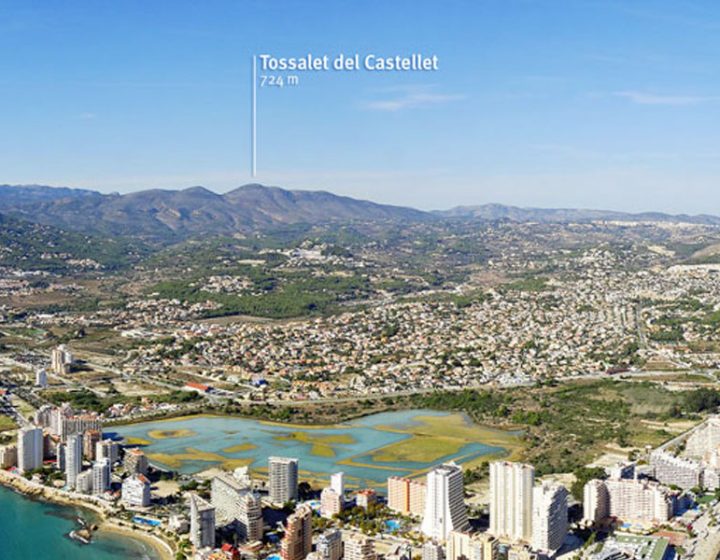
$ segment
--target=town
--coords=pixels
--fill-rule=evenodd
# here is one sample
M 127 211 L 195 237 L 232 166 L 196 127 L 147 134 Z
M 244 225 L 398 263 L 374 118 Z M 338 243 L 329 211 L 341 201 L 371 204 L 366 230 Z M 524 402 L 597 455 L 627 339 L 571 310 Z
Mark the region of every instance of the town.
M 489 462 L 489 490 L 479 502 L 460 465 L 453 462 L 436 465 L 424 476 L 413 478 L 390 476 L 384 489 L 348 489 L 343 472 L 329 473 L 326 487 L 314 487 L 302 480 L 300 462 L 296 457 L 268 456 L 266 475 L 258 479 L 246 466 L 231 471 L 216 470 L 210 478 L 184 475 L 152 465 L 139 444 L 107 436 L 101 415 L 64 406 L 43 406 L 18 430 L 17 441 L 0 447 L 1 481 L 23 492 L 91 507 L 120 527 L 131 527 L 149 536 L 176 558 L 212 559 L 277 558 L 284 560 L 362 560 L 389 559 L 458 560 L 467 558 L 525 560 L 556 558 L 666 560 L 678 557 L 710 558 L 710 551 L 720 545 L 720 534 L 710 531 L 720 510 L 720 416 L 713 416 L 639 459 L 592 470 L 581 487 L 582 495 L 575 498 L 565 485 L 548 476 L 538 480 L 532 465 L 502 460 Z M 70 536 L 86 544 L 92 540 L 92 530 L 82 525 Z M 3 396 L 4 410 L 12 409 L 7 392 Z

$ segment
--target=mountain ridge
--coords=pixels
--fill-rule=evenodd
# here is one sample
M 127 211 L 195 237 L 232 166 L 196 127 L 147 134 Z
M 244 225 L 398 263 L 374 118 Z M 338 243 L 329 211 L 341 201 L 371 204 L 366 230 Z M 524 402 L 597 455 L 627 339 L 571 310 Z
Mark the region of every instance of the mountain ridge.
M 416 222 L 434 220 L 464 220 L 562 223 L 603 221 L 688 223 L 720 226 L 720 217 L 706 214 L 696 216 L 667 214 L 659 212 L 632 213 L 608 210 L 561 208 L 525 208 L 494 203 L 475 206 L 462 206 L 440 211 L 423 211 L 408 207 L 382 204 L 340 195 L 321 190 L 288 190 L 284 188 L 251 183 L 220 194 L 199 185 L 183 189 L 151 189 L 122 194 L 116 193 L 104 194 L 94 190 L 38 185 L 0 185 L 0 212 L 33 222 L 88 234 L 121 235 L 163 240 L 181 239 L 202 235 L 222 235 L 263 230 L 295 224 L 326 224 L 336 222 Z
M 626 212 L 614 210 L 604 210 L 581 208 L 552 208 L 522 207 L 492 203 L 481 205 L 457 206 L 448 210 L 432 211 L 433 215 L 445 218 L 473 218 L 491 220 L 506 219 L 519 222 L 536 221 L 550 222 L 555 221 L 561 222 L 582 221 L 648 221 L 691 223 L 709 225 L 720 225 L 720 216 L 709 214 L 690 215 L 686 214 L 672 214 L 654 211 L 636 212 Z
M 0 208 L 7 214 L 38 223 L 84 232 L 117 235 L 132 235 L 151 238 L 181 238 L 203 234 L 225 234 L 299 223 L 326 223 L 336 221 L 418 220 L 432 219 L 431 214 L 410 208 L 386 205 L 340 196 L 324 191 L 293 191 L 250 183 L 220 195 L 200 185 L 180 190 L 152 189 L 123 194 L 104 194 L 94 191 L 61 187 L 0 185 Z

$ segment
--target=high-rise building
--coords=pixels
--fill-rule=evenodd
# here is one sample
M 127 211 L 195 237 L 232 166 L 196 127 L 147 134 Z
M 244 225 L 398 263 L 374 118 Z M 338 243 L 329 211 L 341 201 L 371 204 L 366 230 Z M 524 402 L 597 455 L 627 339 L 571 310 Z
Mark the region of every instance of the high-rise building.
M 344 501 L 342 495 L 332 488 L 330 487 L 325 487 L 321 493 L 321 505 L 320 510 L 322 516 L 329 519 L 338 514 L 343 510 Z
M 65 464 L 66 486 L 71 489 L 75 489 L 77 476 L 82 471 L 83 459 L 83 439 L 81 435 L 76 434 L 68 437 L 65 450 Z
M 101 439 L 102 433 L 98 430 L 87 430 L 83 435 L 83 454 L 85 459 L 89 461 L 93 461 L 97 458 L 96 451 L 96 445 Z
M 93 490 L 93 469 L 88 469 L 78 474 L 76 478 L 76 482 L 75 491 L 79 493 L 90 494 Z
M 36 373 L 35 385 L 41 389 L 47 388 L 48 384 L 48 380 L 47 373 L 45 369 L 39 369 Z
M 317 542 L 316 551 L 320 560 L 340 560 L 343 556 L 343 545 L 341 532 L 337 529 L 329 529 L 320 535 Z
M 566 488 L 559 484 L 547 482 L 534 488 L 533 492 L 532 549 L 551 553 L 561 548 L 568 531 L 568 493 Z
M 281 457 L 269 457 L 269 498 L 272 503 L 277 504 L 283 504 L 287 502 L 297 500 L 298 496 L 298 468 L 299 464 L 298 459 Z
M 285 529 L 285 534 L 281 544 L 281 556 L 282 560 L 304 560 L 311 551 L 312 545 L 312 509 L 307 505 L 300 505 L 293 514 L 288 517 Z
M 71 352 L 65 345 L 61 345 L 52 350 L 51 355 L 51 370 L 57 375 L 64 375 L 70 372 L 74 360 Z
M 464 498 L 463 470 L 454 463 L 448 463 L 435 468 L 427 474 L 427 491 L 425 509 L 422 525 L 422 532 L 428 536 L 439 541 L 445 541 L 451 531 L 461 531 L 466 529 L 469 525 Z
M 240 503 L 242 496 L 248 492 L 250 489 L 228 473 L 221 472 L 211 480 L 211 503 L 215 509 L 216 521 L 217 525 L 223 525 L 231 523 L 240 517 Z
M 133 448 L 128 450 L 125 454 L 123 466 L 126 472 L 130 474 L 140 474 L 147 475 L 149 465 L 147 457 L 141 449 L 137 448 Z
M 215 510 L 211 504 L 196 494 L 190 494 L 190 542 L 198 549 L 209 547 L 212 548 L 215 546 Z
M 535 470 L 532 466 L 518 463 L 502 462 L 493 462 L 490 466 L 490 533 L 497 537 L 507 539 L 514 542 L 530 542 L 532 538 L 532 507 Z
M 421 480 L 398 477 L 390 477 L 387 482 L 388 490 L 388 507 L 392 510 L 405 515 L 420 516 L 424 515 L 427 489 L 425 482 Z
M 100 495 L 106 492 L 111 487 L 111 467 L 108 459 L 99 459 L 92 465 L 93 479 L 93 494 Z
M 252 542 L 262 540 L 263 524 L 261 503 L 259 497 L 250 490 L 248 478 L 239 479 L 226 473 L 221 473 L 212 479 L 211 488 L 211 502 L 216 511 L 216 522 L 223 524 L 237 523 L 239 534 L 242 539 Z
M 446 560 L 494 560 L 498 557 L 499 543 L 497 539 L 488 533 L 476 533 L 471 535 L 465 532 L 453 531 L 448 537 L 445 552 Z
M 610 499 L 608 489 L 603 480 L 593 479 L 586 483 L 583 490 L 583 520 L 589 523 L 600 523 L 609 517 Z
M 41 428 L 31 427 L 24 427 L 18 433 L 18 442 L 17 446 L 18 462 L 18 467 L 21 473 L 24 473 L 41 467 L 43 463 L 43 451 L 44 447 L 43 432 Z
M 344 560 L 375 560 L 376 557 L 374 541 L 370 538 L 364 535 L 353 533 L 344 541 Z
M 34 423 L 39 427 L 46 428 L 51 433 L 56 435 L 58 434 L 57 427 L 57 408 L 51 405 L 41 405 L 36 411 L 34 417 Z
M 0 447 L 0 469 L 7 469 L 17 465 L 18 457 L 18 449 L 16 445 L 9 445 L 4 447 Z
M 332 473 L 330 480 L 330 488 L 334 491 L 341 497 L 344 499 L 345 490 L 344 479 L 344 473 L 342 472 Z
M 67 445 L 64 443 L 59 443 L 56 448 L 56 458 L 55 463 L 56 469 L 64 473 L 66 469 L 66 457 Z
M 584 487 L 584 519 L 591 523 L 600 523 L 607 518 L 612 517 L 628 522 L 635 522 L 643 524 L 660 523 L 666 522 L 673 516 L 676 499 L 676 494 L 658 483 L 646 480 L 630 479 L 610 479 L 606 480 L 591 480 Z
M 58 424 L 58 434 L 64 441 L 69 435 L 82 434 L 89 430 L 94 430 L 102 432 L 102 421 L 98 415 L 94 413 L 74 414 L 69 415 L 61 411 L 59 415 Z
M 247 491 L 240 499 L 240 506 L 237 521 L 239 532 L 239 536 L 247 542 L 253 542 L 262 541 L 264 523 L 262 513 L 262 507 L 260 498 L 255 492 Z
M 151 501 L 151 486 L 150 482 L 145 475 L 140 474 L 136 474 L 130 476 L 123 481 L 122 486 L 121 497 L 122 501 L 131 506 L 135 506 L 146 507 L 150 505 Z
M 118 461 L 120 452 L 120 445 L 116 442 L 110 439 L 100 441 L 96 443 L 96 459 L 100 459 L 104 458 L 108 459 L 113 466 Z

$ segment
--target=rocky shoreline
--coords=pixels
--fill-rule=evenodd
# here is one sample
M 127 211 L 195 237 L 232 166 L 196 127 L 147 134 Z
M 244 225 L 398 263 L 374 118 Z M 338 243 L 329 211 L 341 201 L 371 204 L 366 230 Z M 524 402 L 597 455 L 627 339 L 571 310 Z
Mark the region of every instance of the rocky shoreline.
M 0 484 L 31 499 L 41 500 L 62 506 L 83 508 L 91 511 L 98 515 L 101 520 L 100 524 L 92 527 L 86 527 L 81 530 L 86 532 L 89 538 L 94 531 L 112 533 L 144 542 L 156 552 L 161 560 L 172 560 L 174 556 L 173 546 L 157 534 L 151 533 L 141 528 L 134 529 L 125 526 L 120 522 L 111 518 L 112 510 L 107 506 L 94 502 L 90 499 L 78 497 L 59 489 L 43 486 L 28 480 L 21 476 L 0 469 Z

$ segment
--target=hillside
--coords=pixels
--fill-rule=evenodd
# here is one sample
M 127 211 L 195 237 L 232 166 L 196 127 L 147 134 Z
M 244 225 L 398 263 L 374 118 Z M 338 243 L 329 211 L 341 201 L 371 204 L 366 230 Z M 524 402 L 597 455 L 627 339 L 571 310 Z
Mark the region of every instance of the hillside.
M 460 206 L 449 210 L 426 212 L 410 208 L 380 204 L 321 191 L 291 190 L 250 183 L 224 194 L 217 194 L 203 187 L 194 187 L 181 190 L 146 190 L 123 194 L 104 194 L 89 190 L 40 186 L 20 186 L 0 185 L 0 207 L 3 213 L 24 220 L 90 235 L 139 237 L 148 241 L 165 243 L 209 236 L 260 233 L 290 226 L 319 226 L 337 223 L 350 224 L 403 224 L 442 220 L 453 221 L 568 223 L 584 223 L 601 221 L 686 223 L 720 226 L 720 217 L 708 215 L 690 216 L 648 212 L 636 214 L 607 210 L 522 208 L 497 204 L 475 206 Z
M 122 268 L 134 262 L 147 253 L 146 248 L 138 242 L 125 239 L 111 239 L 64 231 L 55 227 L 33 223 L 0 214 L 0 267 L 9 267 L 27 270 L 41 270 L 51 272 L 66 272 L 97 269 L 110 270 Z
M 459 206 L 448 210 L 432 212 L 439 217 L 461 219 L 476 219 L 490 221 L 506 220 L 517 222 L 555 222 L 559 223 L 605 221 L 632 222 L 658 222 L 689 223 L 705 225 L 720 225 L 720 217 L 711 215 L 674 215 L 656 212 L 631 213 L 606 210 L 582 209 L 523 208 L 498 204 L 486 204 L 475 206 Z
M 124 194 L 103 194 L 92 191 L 30 186 L 0 186 L 0 205 L 4 212 L 26 220 L 81 232 L 111 235 L 132 235 L 158 240 L 172 240 L 201 235 L 231 234 L 291 224 L 308 223 L 314 224 L 338 221 L 398 221 L 428 219 L 430 215 L 417 210 L 374 203 L 317 191 L 293 191 L 259 185 L 245 185 L 221 196 L 200 186 L 177 191 L 167 190 L 148 190 Z

